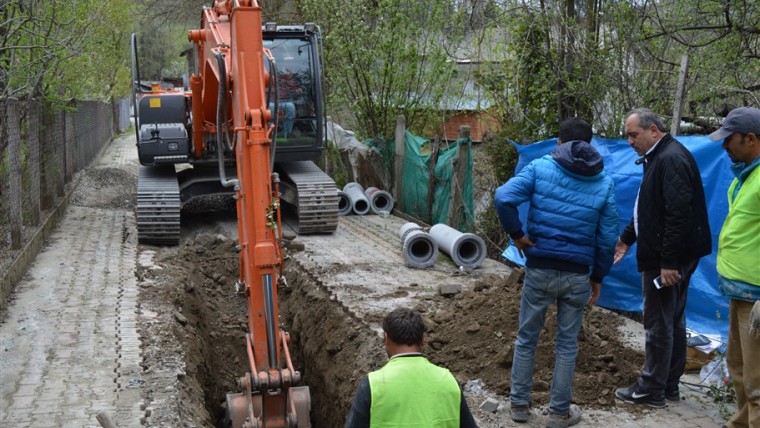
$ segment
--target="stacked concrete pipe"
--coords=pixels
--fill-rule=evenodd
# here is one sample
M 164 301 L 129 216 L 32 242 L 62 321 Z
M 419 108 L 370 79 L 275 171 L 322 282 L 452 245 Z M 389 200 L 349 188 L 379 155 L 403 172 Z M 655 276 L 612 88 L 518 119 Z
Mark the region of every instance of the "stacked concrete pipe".
M 370 209 L 370 204 L 368 199 L 364 193 L 363 187 L 359 184 L 355 182 L 351 182 L 344 186 L 343 191 L 347 195 L 350 202 L 352 211 L 358 215 L 364 215 L 368 213 Z
M 400 228 L 399 233 L 402 243 L 402 251 L 406 265 L 415 268 L 426 268 L 434 265 L 438 255 L 438 246 L 435 240 L 419 226 L 412 222 L 407 222 Z
M 395 202 L 392 196 L 389 192 L 373 187 L 368 187 L 364 192 L 370 202 L 370 207 L 373 213 L 379 215 L 383 212 L 388 213 L 392 212 Z
M 468 270 L 474 269 L 480 266 L 486 257 L 487 251 L 485 243 L 479 236 L 469 233 L 463 233 L 444 224 L 437 224 L 432 226 L 429 232 L 438 245 L 441 251 L 449 255 L 456 265 Z
M 347 194 L 343 190 L 338 190 L 339 203 L 338 204 L 338 215 L 342 216 L 349 215 L 352 211 L 352 204 Z

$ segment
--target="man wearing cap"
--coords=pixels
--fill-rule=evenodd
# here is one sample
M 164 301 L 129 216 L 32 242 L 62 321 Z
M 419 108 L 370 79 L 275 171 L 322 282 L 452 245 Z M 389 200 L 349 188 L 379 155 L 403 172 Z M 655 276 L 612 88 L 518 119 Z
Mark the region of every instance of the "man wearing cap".
M 730 428 L 749 427 L 760 427 L 760 366 L 758 358 L 760 354 L 760 167 L 760 110 L 748 107 L 740 107 L 730 112 L 719 129 L 710 135 L 712 141 L 723 140 L 722 146 L 733 163 L 731 170 L 736 176 L 728 190 L 729 211 L 720 232 L 717 259 L 717 268 L 719 275 L 719 285 L 724 294 L 730 298 L 730 325 L 727 355 L 727 365 L 734 382 L 737 400 L 737 410 L 728 423 Z
M 625 132 L 630 146 L 641 156 L 635 163 L 643 165 L 643 175 L 633 212 L 633 218 L 620 236 L 615 249 L 614 264 L 622 259 L 635 241 L 638 245 L 636 255 L 638 269 L 641 273 L 643 302 L 643 323 L 645 331 L 645 361 L 640 376 L 632 386 L 616 389 L 616 397 L 625 402 L 659 408 L 666 407 L 666 400 L 680 401 L 679 384 L 686 362 L 686 334 L 685 311 L 689 281 L 696 268 L 700 258 L 711 253 L 712 247 L 704 191 L 698 166 L 690 152 L 666 131 L 661 118 L 651 110 L 639 108 L 628 113 L 625 120 Z

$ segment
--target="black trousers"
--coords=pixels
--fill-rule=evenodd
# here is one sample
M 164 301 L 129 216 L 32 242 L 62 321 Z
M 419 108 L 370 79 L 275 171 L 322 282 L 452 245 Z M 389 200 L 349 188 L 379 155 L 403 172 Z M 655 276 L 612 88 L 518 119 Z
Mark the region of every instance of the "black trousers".
M 698 260 L 680 266 L 681 281 L 675 285 L 658 289 L 654 286 L 653 279 L 660 275 L 660 270 L 642 272 L 643 310 L 643 321 L 645 332 L 645 360 L 639 382 L 641 388 L 653 395 L 663 394 L 665 390 L 676 390 L 685 367 L 687 350 L 686 343 L 686 333 L 685 310 L 690 279 L 698 264 Z

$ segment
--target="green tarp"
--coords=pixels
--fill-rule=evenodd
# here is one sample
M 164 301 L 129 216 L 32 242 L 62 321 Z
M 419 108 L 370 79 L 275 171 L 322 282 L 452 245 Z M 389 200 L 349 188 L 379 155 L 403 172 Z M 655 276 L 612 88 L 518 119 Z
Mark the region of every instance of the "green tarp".
M 464 232 L 471 230 L 474 224 L 474 208 L 472 171 L 473 167 L 472 154 L 472 144 L 469 138 L 460 139 L 447 145 L 443 143 L 439 149 L 436 163 L 433 170 L 433 193 L 429 195 L 430 176 L 434 141 L 414 135 L 407 131 L 405 135 L 405 150 L 403 180 L 401 201 L 396 202 L 396 207 L 401 207 L 404 212 L 431 224 L 443 223 L 447 225 L 452 189 L 452 177 L 454 173 L 454 164 L 458 144 L 466 151 L 466 167 L 458 225 L 448 225 Z M 393 172 L 394 140 L 376 139 L 365 141 L 369 145 L 377 148 L 384 156 L 386 167 Z M 432 204 L 428 203 L 432 197 Z

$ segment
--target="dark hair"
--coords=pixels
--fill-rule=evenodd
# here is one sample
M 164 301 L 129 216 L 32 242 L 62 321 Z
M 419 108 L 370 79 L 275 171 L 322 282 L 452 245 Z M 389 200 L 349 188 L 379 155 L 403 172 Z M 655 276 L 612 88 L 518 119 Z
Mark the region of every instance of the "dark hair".
M 402 307 L 393 310 L 384 318 L 382 327 L 384 331 L 394 343 L 398 344 L 411 345 L 420 344 L 423 338 L 424 330 L 424 324 L 421 316 L 417 311 L 407 308 Z
M 659 115 L 648 109 L 644 108 L 638 108 L 631 110 L 625 117 L 625 121 L 631 116 L 635 114 L 638 115 L 639 122 L 639 126 L 643 129 L 648 129 L 653 124 L 655 124 L 658 130 L 662 132 L 667 132 L 667 131 L 661 118 Z
M 592 138 L 593 133 L 591 125 L 587 122 L 577 117 L 568 119 L 561 122 L 559 126 L 559 139 L 563 142 L 576 141 L 580 140 L 581 141 L 590 142 Z

